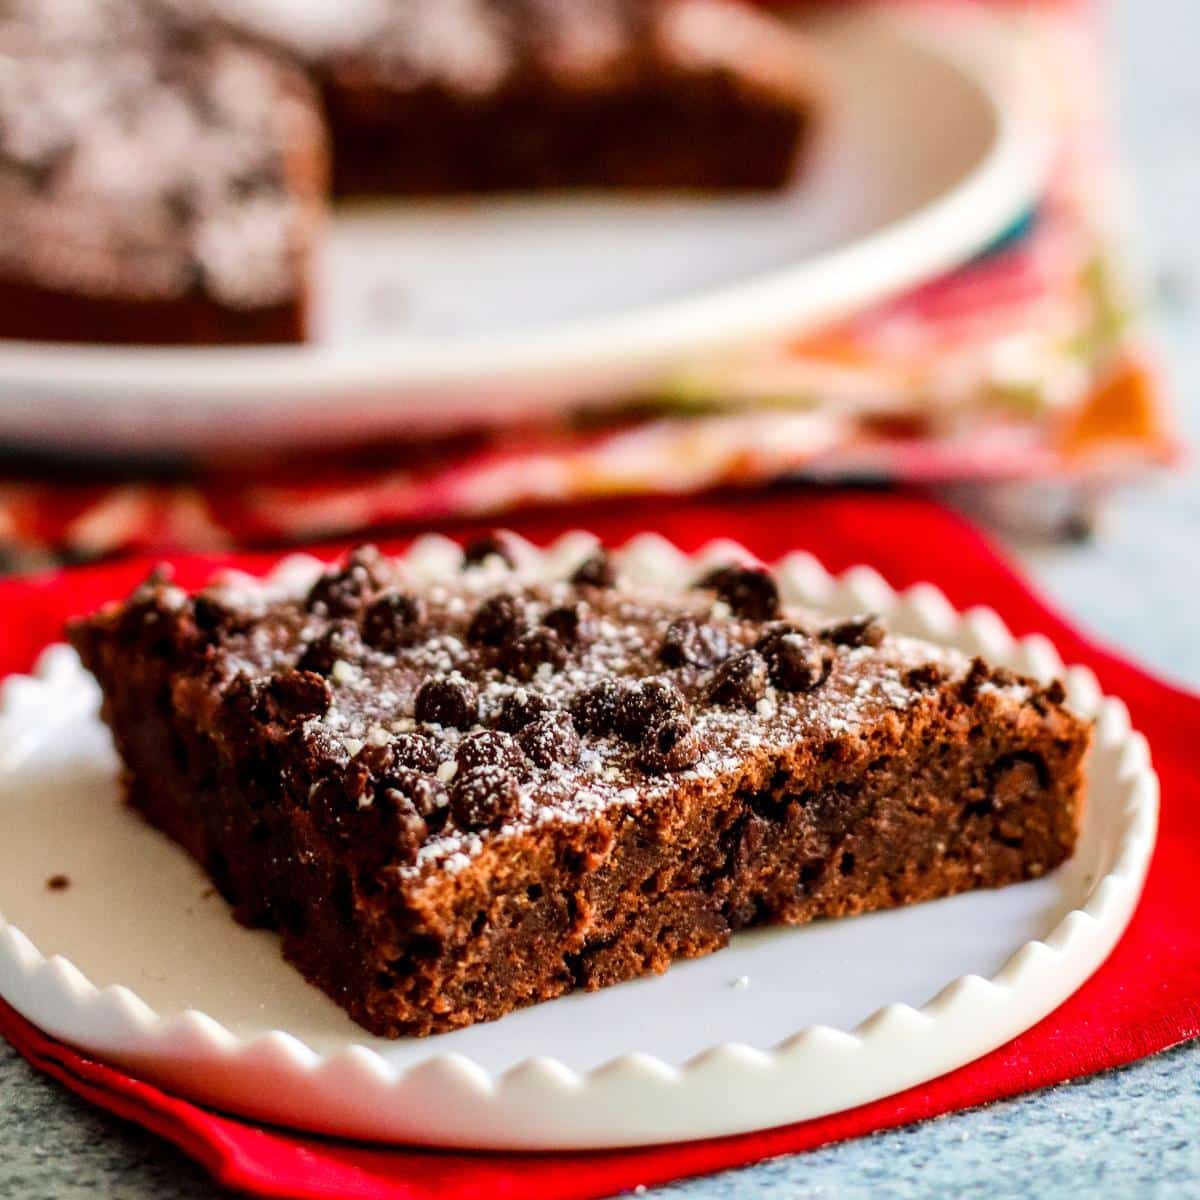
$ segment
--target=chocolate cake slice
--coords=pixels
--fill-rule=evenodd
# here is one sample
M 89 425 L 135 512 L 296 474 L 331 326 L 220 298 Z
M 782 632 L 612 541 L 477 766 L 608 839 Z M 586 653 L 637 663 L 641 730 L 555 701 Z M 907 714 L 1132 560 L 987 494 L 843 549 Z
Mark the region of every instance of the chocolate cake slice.
M 103 687 L 105 715 L 125 763 L 130 801 L 199 860 L 243 922 L 279 928 L 286 957 L 373 1033 L 419 1036 L 498 1017 L 524 1005 L 665 970 L 673 960 L 718 951 L 738 929 L 864 912 L 1037 877 L 1064 861 L 1076 846 L 1089 727 L 1065 707 L 1063 691 L 889 632 L 872 616 L 832 622 L 784 608 L 768 571 L 733 563 L 673 592 L 631 585 L 602 550 L 555 576 L 545 559 L 493 538 L 468 549 L 461 566 L 438 573 L 364 549 L 304 584 L 218 583 L 191 597 L 159 572 L 122 602 L 71 624 L 70 638 Z
M 335 147 L 334 187 L 340 195 L 461 192 L 568 187 L 710 189 L 767 189 L 789 181 L 812 128 L 818 87 L 806 43 L 781 21 L 732 0 L 393 0 L 355 5 L 318 29 L 262 19 L 254 26 L 255 4 L 231 6 L 239 23 L 273 36 L 304 61 L 321 91 Z
M 149 0 L 94 0 L 90 3 L 0 0 L 0 337 L 111 343 L 241 343 L 295 341 L 305 336 L 310 248 L 325 199 L 327 169 L 324 130 L 314 93 L 297 69 L 211 28 L 181 21 Z

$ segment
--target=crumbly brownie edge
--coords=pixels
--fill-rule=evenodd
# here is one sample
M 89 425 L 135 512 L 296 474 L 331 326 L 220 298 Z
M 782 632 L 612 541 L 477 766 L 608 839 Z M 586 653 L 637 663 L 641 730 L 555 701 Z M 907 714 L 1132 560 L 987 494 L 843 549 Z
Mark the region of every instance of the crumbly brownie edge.
M 716 951 L 738 928 L 862 912 L 1026 879 L 1058 865 L 1073 851 L 1082 806 L 1082 761 L 1088 730 L 1053 698 L 1020 705 L 998 692 L 942 680 L 904 713 L 889 713 L 861 733 L 793 747 L 784 754 L 747 759 L 736 773 L 686 784 L 651 805 L 636 805 L 495 840 L 458 872 L 430 870 L 375 882 L 299 812 L 281 803 L 249 803 L 245 772 L 270 780 L 275 766 L 222 752 L 166 704 L 171 668 L 147 652 L 134 657 L 86 625 L 74 628 L 74 642 L 105 688 L 105 711 L 130 771 L 131 801 L 202 863 L 246 922 L 280 927 L 286 956 L 367 1028 L 382 1035 L 428 1034 L 488 1019 L 580 987 L 595 988 L 666 968 L 672 960 Z

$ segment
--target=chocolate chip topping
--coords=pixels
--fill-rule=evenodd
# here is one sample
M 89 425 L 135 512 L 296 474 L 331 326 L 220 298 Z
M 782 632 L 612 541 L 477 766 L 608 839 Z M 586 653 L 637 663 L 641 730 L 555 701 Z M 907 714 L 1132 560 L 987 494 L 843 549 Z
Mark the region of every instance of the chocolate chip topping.
M 419 640 L 425 618 L 425 605 L 419 597 L 400 591 L 387 591 L 372 601 L 366 610 L 362 625 L 362 638 L 369 646 L 385 653 L 392 653 Z
M 415 862 L 421 847 L 429 833 L 429 825 L 417 811 L 410 797 L 398 787 L 386 787 L 377 795 L 376 804 L 382 812 L 387 830 L 386 848 L 390 850 L 396 862 L 402 865 L 410 865 Z
M 535 720 L 554 711 L 557 706 L 550 698 L 540 693 L 522 688 L 518 689 L 503 698 L 497 722 L 498 728 L 510 733 L 517 733 Z
M 581 601 L 571 604 L 565 604 L 549 609 L 542 618 L 542 624 L 555 632 L 564 646 L 573 647 L 587 639 L 589 607 Z
M 430 738 L 421 734 L 412 733 L 398 735 L 390 744 L 390 748 L 393 760 L 396 765 L 417 771 L 431 774 L 436 771 L 440 760 L 437 744 Z
M 571 582 L 577 585 L 601 588 L 608 588 L 615 585 L 617 576 L 615 566 L 608 552 L 602 548 L 598 548 L 583 561 L 571 576 Z
M 382 558 L 375 546 L 364 545 L 355 549 L 340 568 L 324 573 L 313 585 L 308 594 L 306 605 L 310 611 L 331 616 L 351 616 L 357 613 L 369 597 L 386 583 Z
M 778 615 L 780 606 L 778 588 L 771 574 L 765 568 L 744 566 L 735 564 L 716 568 L 701 579 L 697 586 L 714 589 L 719 598 L 727 604 L 734 615 L 745 619 L 762 621 L 772 619 Z
M 799 693 L 812 691 L 825 681 L 832 666 L 832 655 L 829 649 L 795 625 L 782 624 L 770 630 L 760 638 L 755 647 L 767 660 L 770 682 L 784 692 Z
M 701 623 L 691 618 L 681 618 L 671 622 L 665 631 L 659 654 L 661 661 L 666 665 L 672 667 L 696 666 L 709 667 L 723 659 L 728 654 L 728 641 L 718 628 L 710 624 Z
M 907 670 L 902 677 L 904 685 L 916 691 L 932 690 L 940 686 L 944 681 L 944 674 L 934 663 L 926 663 Z
M 516 566 L 516 559 L 510 540 L 500 533 L 494 533 L 473 539 L 463 549 L 463 568 L 481 565 L 494 556 L 511 568 Z
M 851 648 L 863 646 L 878 647 L 885 637 L 885 629 L 879 618 L 871 613 L 856 617 L 823 628 L 820 636 L 831 644 Z
M 649 729 L 661 723 L 669 717 L 685 713 L 687 703 L 676 687 L 666 679 L 651 677 L 636 683 L 627 684 L 621 689 L 616 708 L 616 729 L 627 741 L 640 742 Z
M 525 726 L 518 735 L 519 744 L 526 755 L 535 765 L 543 769 L 548 769 L 557 763 L 569 764 L 577 760 L 581 747 L 580 740 L 571 716 L 562 710 L 545 714 Z
M 356 839 L 406 840 L 421 830 L 402 804 L 394 821 L 381 793 L 388 789 L 407 796 L 426 830 L 414 871 L 479 853 L 479 832 L 519 812 L 522 827 L 642 798 L 656 803 L 679 785 L 669 774 L 699 766 L 705 778 L 723 776 L 751 755 L 820 736 L 832 721 L 849 730 L 920 701 L 905 679 L 924 679 L 923 663 L 943 663 L 949 688 L 978 686 L 993 675 L 980 665 L 976 681 L 963 680 L 967 663 L 902 639 L 889 639 L 878 652 L 839 653 L 797 614 L 770 622 L 737 614 L 704 591 L 671 595 L 649 587 L 581 588 L 520 565 L 514 573 L 484 571 L 426 579 L 421 571 L 387 565 L 377 573 L 361 560 L 340 569 L 366 597 L 351 617 L 309 612 L 303 591 L 287 595 L 234 582 L 213 591 L 218 604 L 240 612 L 241 627 L 201 646 L 227 693 L 243 707 L 216 714 L 222 727 L 245 729 L 264 746 L 288 739 L 287 785 Z M 197 637 L 193 606 L 181 590 L 159 580 L 134 598 L 138 645 L 150 638 Z M 770 578 L 752 568 L 718 573 L 719 591 L 740 603 L 771 594 Z M 282 704 L 269 687 L 283 664 L 302 660 L 301 684 L 285 684 Z M 832 637 L 860 639 L 868 621 L 835 624 Z M 326 576 L 323 585 L 340 600 L 346 593 Z M 457 819 L 449 811 L 453 793 L 459 793 Z
M 285 725 L 290 725 L 326 713 L 332 701 L 332 695 L 328 683 L 321 675 L 305 670 L 291 670 L 282 672 L 269 680 L 263 699 L 266 718 Z
M 415 701 L 415 717 L 418 722 L 437 724 L 445 727 L 468 729 L 477 722 L 478 694 L 474 685 L 461 678 L 443 676 L 427 680 L 418 690 Z
M 571 701 L 571 714 L 578 729 L 583 732 L 603 736 L 611 733 L 616 729 L 618 708 L 623 689 L 614 678 L 604 678 L 577 694 Z
M 528 681 L 534 678 L 545 663 L 555 670 L 561 669 L 566 664 L 568 656 L 567 651 L 556 633 L 551 629 L 542 627 L 525 630 L 501 646 L 500 664 L 507 673 L 519 680 Z
M 497 647 L 516 636 L 524 623 L 525 607 L 515 596 L 508 593 L 498 593 L 482 603 L 469 624 L 467 631 L 467 640 L 473 644 Z
M 736 654 L 718 666 L 714 672 L 706 695 L 712 703 L 728 707 L 753 707 L 765 694 L 769 677 L 767 662 L 758 651 L 751 649 Z
M 444 785 L 435 778 L 415 771 L 400 769 L 392 773 L 381 785 L 383 791 L 399 791 L 407 797 L 419 815 L 431 824 L 448 811 L 449 795 Z
M 973 704 L 977 698 L 979 689 L 990 677 L 990 669 L 983 659 L 977 656 L 971 660 L 968 671 L 958 684 L 958 692 L 960 700 L 965 704 Z
M 197 629 L 206 634 L 218 634 L 225 631 L 233 631 L 244 628 L 247 618 L 218 594 L 207 591 L 196 595 L 193 601 L 193 616 Z
M 701 741 L 690 719 L 683 714 L 674 714 L 659 722 L 647 731 L 639 747 L 638 762 L 643 769 L 651 773 L 659 773 L 683 770 L 692 765 L 699 759 L 702 748 Z
M 515 769 L 522 763 L 523 754 L 516 741 L 510 734 L 501 731 L 481 730 L 467 735 L 459 744 L 457 755 L 458 770 L 462 773 L 481 766 L 502 766 Z
M 519 786 L 515 774 L 501 766 L 485 765 L 476 767 L 456 777 L 450 801 L 450 811 L 457 825 L 464 830 L 473 831 L 497 827 L 516 814 L 519 804 Z
M 353 662 L 362 655 L 363 649 L 358 627 L 350 620 L 341 620 L 334 623 L 305 648 L 297 664 L 301 670 L 312 671 L 325 676 L 330 675 L 337 661 Z

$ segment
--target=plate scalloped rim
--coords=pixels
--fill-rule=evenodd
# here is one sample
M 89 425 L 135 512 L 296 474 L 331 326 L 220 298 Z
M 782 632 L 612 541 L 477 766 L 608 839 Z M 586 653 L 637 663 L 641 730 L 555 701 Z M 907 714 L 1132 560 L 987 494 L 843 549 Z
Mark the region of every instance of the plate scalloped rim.
M 496 1075 L 462 1054 L 436 1054 L 399 1071 L 371 1048 L 353 1043 L 324 1056 L 281 1029 L 242 1039 L 199 1010 L 161 1016 L 127 986 L 96 987 L 71 961 L 59 955 L 46 956 L 0 912 L 0 995 L 44 1031 L 156 1076 L 163 1062 L 202 1064 L 212 1079 L 191 1078 L 187 1093 L 208 1103 L 322 1132 L 380 1140 L 473 1147 L 542 1149 L 634 1145 L 737 1133 L 839 1111 L 935 1077 L 1006 1042 L 1057 1007 L 1104 961 L 1128 923 L 1141 891 L 1157 831 L 1158 786 L 1145 737 L 1131 729 L 1128 710 L 1121 700 L 1104 696 L 1089 668 L 1064 665 L 1045 636 L 1015 639 L 995 612 L 979 606 L 958 615 L 940 591 L 927 583 L 896 593 L 873 568 L 857 566 L 834 578 L 810 554 L 794 553 L 775 564 L 784 602 L 836 613 L 873 610 L 904 632 L 978 654 L 1044 681 L 1060 674 L 1073 707 L 1096 722 L 1093 754 L 1109 760 L 1123 798 L 1111 868 L 1045 938 L 1023 944 L 992 977 L 961 975 L 921 1007 L 896 1003 L 881 1008 L 849 1031 L 818 1024 L 798 1030 L 768 1051 L 732 1041 L 713 1045 L 676 1067 L 644 1051 L 622 1054 L 588 1071 L 576 1071 L 555 1058 L 531 1057 Z M 0 777 L 28 751 L 31 720 L 96 704 L 97 690 L 69 647 L 56 644 L 42 653 L 31 676 L 11 676 L 0 689 Z M 625 572 L 639 582 L 677 585 L 717 561 L 753 557 L 735 542 L 712 542 L 690 557 L 659 536 L 645 533 L 619 550 Z M 406 556 L 411 567 L 434 578 L 459 560 L 455 543 L 434 534 L 416 541 Z M 522 554 L 540 557 L 548 573 L 561 572 L 596 542 L 590 535 L 573 531 L 541 551 L 523 542 Z M 321 567 L 320 560 L 293 554 L 265 578 L 282 587 L 294 587 Z M 268 1105 L 229 1104 L 229 1080 L 252 1079 Z M 330 1093 L 341 1097 L 336 1116 L 327 1111 Z M 987 1013 L 987 1034 L 980 1040 L 981 1014 Z M 721 1103 L 736 1088 L 739 1104 Z

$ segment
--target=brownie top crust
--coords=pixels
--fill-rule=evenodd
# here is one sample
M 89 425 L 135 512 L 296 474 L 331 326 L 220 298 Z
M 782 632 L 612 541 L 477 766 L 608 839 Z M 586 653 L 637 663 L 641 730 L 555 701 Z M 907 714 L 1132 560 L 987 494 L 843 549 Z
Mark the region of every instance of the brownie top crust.
M 807 69 L 800 69 L 798 42 L 779 35 L 782 28 L 732 0 L 436 0 L 351 0 L 335 7 L 316 0 L 206 0 L 213 11 L 233 28 L 265 39 L 336 77 L 404 92 L 434 86 L 469 98 L 535 82 L 565 89 L 599 90 L 623 86 L 641 77 L 726 69 L 744 80 L 793 100 L 811 87 Z
M 364 546 L 314 580 L 218 582 L 192 597 L 157 573 L 127 600 L 75 625 L 71 636 L 82 647 L 92 637 L 170 662 L 172 703 L 205 735 L 230 748 L 285 747 L 279 756 L 292 787 L 320 820 L 393 840 L 393 860 L 401 874 L 458 870 L 491 840 L 544 823 L 581 821 L 611 806 L 632 806 L 735 773 L 748 761 L 877 726 L 942 690 L 969 704 L 987 692 L 1005 706 L 1061 704 L 1064 694 L 947 650 L 890 634 L 870 615 L 835 622 L 781 607 L 776 582 L 765 569 L 735 563 L 710 572 L 684 591 L 663 591 L 628 583 L 602 549 L 556 573 L 514 543 L 494 537 L 467 548 L 461 567 L 435 575 Z
M 293 69 L 221 32 L 186 21 L 168 6 L 147 0 L 0 0 L 0 270 L 28 277 L 44 286 L 95 295 L 158 299 L 203 293 L 234 309 L 269 305 L 288 298 L 300 288 L 296 248 L 308 221 L 307 200 L 289 182 L 287 162 L 301 147 L 322 144 L 323 133 L 305 82 Z

